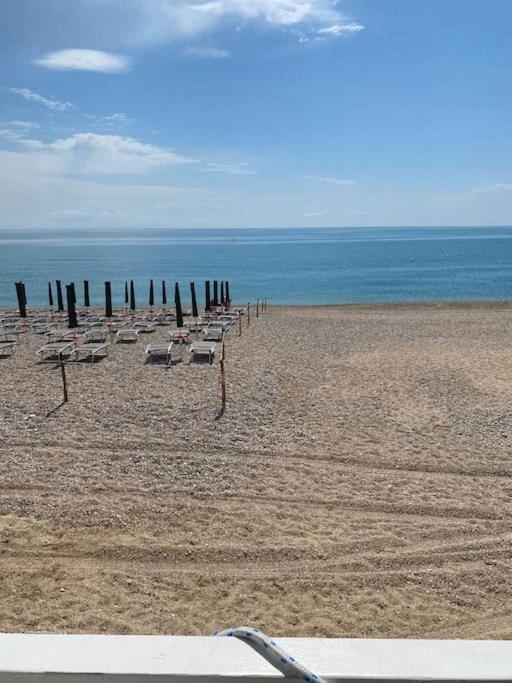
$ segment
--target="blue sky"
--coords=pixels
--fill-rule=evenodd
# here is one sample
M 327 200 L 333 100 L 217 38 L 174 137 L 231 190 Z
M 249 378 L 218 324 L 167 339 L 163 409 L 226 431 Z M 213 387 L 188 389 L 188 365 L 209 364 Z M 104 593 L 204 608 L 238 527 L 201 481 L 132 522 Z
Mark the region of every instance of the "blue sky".
M 279 227 L 391 225 L 510 225 L 512 205 L 511 0 L 259 0 L 5 0 L 0 5 L 0 198 L 0 227 Z

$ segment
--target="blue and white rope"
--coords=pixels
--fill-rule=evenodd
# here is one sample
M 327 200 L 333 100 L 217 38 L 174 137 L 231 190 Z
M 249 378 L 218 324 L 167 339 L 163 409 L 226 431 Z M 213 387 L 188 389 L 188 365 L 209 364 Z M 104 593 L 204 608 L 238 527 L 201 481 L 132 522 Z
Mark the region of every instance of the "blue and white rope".
M 284 650 L 273 640 L 257 629 L 248 627 L 235 627 L 222 631 L 216 631 L 213 636 L 230 636 L 246 640 L 252 644 L 255 650 L 280 671 L 287 678 L 299 679 L 308 683 L 327 683 L 321 678 L 315 674 L 291 656 Z

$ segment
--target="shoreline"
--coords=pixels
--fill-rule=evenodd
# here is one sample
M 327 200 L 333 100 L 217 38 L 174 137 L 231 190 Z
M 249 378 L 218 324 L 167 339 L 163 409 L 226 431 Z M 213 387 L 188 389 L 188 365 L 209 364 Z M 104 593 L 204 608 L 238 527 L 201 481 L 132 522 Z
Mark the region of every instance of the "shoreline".
M 318 309 L 322 310 L 329 309 L 360 308 L 364 310 L 375 308 L 389 309 L 398 308 L 432 308 L 436 309 L 445 308 L 486 308 L 490 307 L 507 308 L 512 308 L 512 299 L 507 299 L 429 300 L 362 302 L 320 303 L 274 303 L 268 298 L 268 309 L 285 310 L 289 308 L 293 310 L 308 309 Z M 117 313 L 147 314 L 152 311 L 155 313 L 162 310 L 173 310 L 175 306 L 155 306 L 151 309 L 147 307 L 138 307 L 134 312 L 119 306 L 114 306 L 113 311 Z M 102 306 L 91 306 L 87 308 L 76 304 L 77 310 L 98 314 L 105 310 Z M 46 313 L 50 311 L 49 307 L 41 306 L 42 307 L 27 308 L 28 313 Z M 0 306 L 0 314 L 17 313 L 17 308 Z M 230 308 L 246 308 L 247 302 L 243 304 L 233 302 Z M 181 302 L 186 311 L 191 305 L 187 302 Z M 256 300 L 250 302 L 251 307 L 256 307 Z M 55 308 L 51 312 L 59 314 Z M 66 315 L 66 309 L 61 314 Z M 200 311 L 204 309 L 200 306 Z

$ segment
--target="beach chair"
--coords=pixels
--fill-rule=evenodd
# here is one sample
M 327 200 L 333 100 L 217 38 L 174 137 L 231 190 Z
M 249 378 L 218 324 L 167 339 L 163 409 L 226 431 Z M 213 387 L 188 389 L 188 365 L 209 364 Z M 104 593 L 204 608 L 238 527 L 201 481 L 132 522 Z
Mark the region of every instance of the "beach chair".
M 75 361 L 88 360 L 92 363 L 98 358 L 105 358 L 108 354 L 108 347 L 107 343 L 85 342 L 74 348 L 73 352 L 75 357 Z
M 224 328 L 221 326 L 213 326 L 209 326 L 203 329 L 204 341 L 222 341 L 224 333 Z
M 155 331 L 157 326 L 153 323 L 149 321 L 139 321 L 134 323 L 133 327 L 139 330 L 140 333 L 151 333 Z
M 169 333 L 170 338 L 173 342 L 181 344 L 189 342 L 190 333 L 188 329 L 184 328 L 179 328 L 174 330 L 170 330 Z
M 212 364 L 216 346 L 215 342 L 209 341 L 196 341 L 191 344 L 190 351 L 192 355 L 192 360 L 194 361 L 200 357 L 207 357 L 210 365 Z
M 4 341 L 0 341 L 0 357 L 12 356 L 15 345 L 16 347 L 17 342 L 13 340 L 10 341 L 6 340 Z
M 109 335 L 109 329 L 104 327 L 99 327 L 88 330 L 84 334 L 84 339 L 86 343 L 106 343 Z
M 172 341 L 167 342 L 163 341 L 161 342 L 157 342 L 147 345 L 145 352 L 148 359 L 150 363 L 154 362 L 158 358 L 165 357 L 167 365 L 171 365 L 171 353 L 173 345 L 174 345 Z
M 73 352 L 76 344 L 72 341 L 58 341 L 56 342 L 49 342 L 37 351 L 37 353 L 40 357 L 40 362 L 52 362 L 64 360 L 69 358 Z
M 117 343 L 136 343 L 139 333 L 139 329 L 135 328 L 123 327 L 116 332 Z

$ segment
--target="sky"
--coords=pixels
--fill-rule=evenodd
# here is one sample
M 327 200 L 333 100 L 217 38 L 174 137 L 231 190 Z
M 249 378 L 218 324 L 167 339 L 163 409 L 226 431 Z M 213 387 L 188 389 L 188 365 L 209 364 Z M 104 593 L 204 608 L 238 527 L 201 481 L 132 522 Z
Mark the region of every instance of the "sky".
M 0 229 L 195 227 L 487 226 L 512 224 L 512 0 L 141 0 L 1 0 L 0 13 Z

